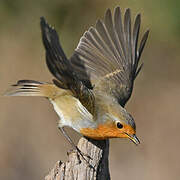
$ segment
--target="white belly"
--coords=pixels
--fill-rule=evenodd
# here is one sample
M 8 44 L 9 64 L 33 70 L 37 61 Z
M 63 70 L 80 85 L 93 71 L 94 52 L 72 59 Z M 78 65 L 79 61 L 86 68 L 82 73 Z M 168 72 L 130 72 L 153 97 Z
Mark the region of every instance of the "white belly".
M 68 126 L 79 132 L 80 132 L 80 129 L 83 128 L 91 127 L 95 126 L 95 122 L 93 121 L 93 117 L 91 113 L 85 108 L 77 98 L 68 95 L 66 96 L 61 97 L 54 99 L 56 100 L 51 100 L 52 105 L 53 103 L 54 108 L 60 119 L 58 125 L 58 126 L 62 127 L 64 126 Z

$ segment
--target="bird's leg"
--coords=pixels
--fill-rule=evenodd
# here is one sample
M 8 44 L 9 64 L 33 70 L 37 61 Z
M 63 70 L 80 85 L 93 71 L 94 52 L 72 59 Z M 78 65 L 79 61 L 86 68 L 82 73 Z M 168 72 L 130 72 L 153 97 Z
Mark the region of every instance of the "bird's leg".
M 84 155 L 88 157 L 89 159 L 90 157 L 86 155 L 82 152 L 81 151 L 74 143 L 67 133 L 66 132 L 63 127 L 58 127 L 59 129 L 68 141 L 72 146 L 73 148 L 77 150 L 78 153 L 82 158 L 89 166 L 90 167 L 94 169 L 95 168 L 91 165 L 89 163 L 85 158 Z M 79 162 L 80 160 L 78 156 Z

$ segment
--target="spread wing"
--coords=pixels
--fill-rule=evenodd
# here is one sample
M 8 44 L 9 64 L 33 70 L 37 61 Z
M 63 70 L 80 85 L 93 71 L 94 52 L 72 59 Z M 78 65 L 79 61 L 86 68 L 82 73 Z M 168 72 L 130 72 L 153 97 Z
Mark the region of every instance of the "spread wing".
M 130 9 L 127 9 L 124 16 L 124 24 L 122 21 L 121 15 L 121 11 L 118 6 L 115 10 L 113 18 L 111 11 L 108 9 L 106 12 L 104 21 L 98 20 L 95 27 L 91 27 L 88 31 L 85 32 L 81 39 L 75 51 L 75 53 L 79 55 L 82 63 L 83 62 L 88 74 L 90 73 L 91 78 L 95 84 L 95 89 L 102 91 L 111 95 L 115 97 L 122 106 L 124 106 L 130 97 L 132 92 L 133 86 L 134 81 L 141 69 L 143 65 L 138 66 L 140 58 L 146 42 L 148 36 L 149 30 L 144 34 L 140 43 L 138 47 L 138 42 L 140 26 L 141 21 L 140 14 L 136 16 L 133 28 L 131 29 L 131 16 Z
M 46 62 L 49 69 L 56 79 L 52 80 L 58 87 L 71 90 L 74 96 L 79 99 L 83 106 L 85 106 L 88 111 L 93 114 L 94 110 L 94 96 L 90 88 L 91 85 L 87 75 L 82 78 L 82 75 L 77 73 L 77 69 L 73 67 L 71 63 L 67 58 L 60 44 L 58 35 L 55 29 L 53 28 L 49 25 L 48 24 L 42 16 L 41 21 L 42 22 L 40 22 L 42 34 L 42 38 L 43 42 L 46 52 Z M 78 61 L 78 55 L 74 55 L 71 59 L 77 59 Z M 82 66 L 80 67 L 83 67 L 83 63 Z M 84 74 L 86 74 L 85 71 Z

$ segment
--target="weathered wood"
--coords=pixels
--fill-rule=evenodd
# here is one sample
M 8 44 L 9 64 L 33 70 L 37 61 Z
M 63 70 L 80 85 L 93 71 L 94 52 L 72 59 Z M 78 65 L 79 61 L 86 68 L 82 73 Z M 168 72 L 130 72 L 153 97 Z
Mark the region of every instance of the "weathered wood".
M 55 164 L 54 168 L 51 171 L 45 178 L 45 180 L 110 180 L 109 165 L 108 157 L 109 155 L 109 140 L 99 141 L 94 140 L 85 138 L 86 137 L 82 137 L 79 141 L 78 144 L 78 148 L 87 156 L 83 156 L 86 158 L 90 165 L 91 165 L 95 168 L 90 168 L 86 161 L 84 160 L 78 155 L 76 151 L 71 151 L 73 152 L 68 153 L 68 161 L 63 163 L 63 162 L 59 161 Z

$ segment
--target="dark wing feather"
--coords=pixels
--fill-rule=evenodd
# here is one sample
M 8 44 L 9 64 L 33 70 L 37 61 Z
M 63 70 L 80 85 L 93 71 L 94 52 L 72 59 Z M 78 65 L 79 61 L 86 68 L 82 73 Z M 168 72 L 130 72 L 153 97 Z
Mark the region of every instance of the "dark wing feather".
M 42 38 L 43 42 L 46 52 L 46 62 L 48 67 L 50 71 L 59 81 L 59 83 L 57 80 L 53 80 L 54 84 L 62 88 L 70 89 L 73 92 L 74 96 L 78 98 L 82 104 L 86 107 L 89 112 L 93 114 L 94 110 L 94 96 L 91 90 L 85 85 L 88 82 L 84 80 L 84 83 L 83 81 L 80 77 L 77 72 L 78 72 L 73 66 L 69 60 L 67 59 L 65 54 L 60 44 L 58 35 L 55 29 L 50 26 L 45 20 L 42 16 L 41 21 L 41 22 L 40 22 L 42 34 Z M 78 55 L 74 55 L 73 58 L 78 58 Z M 89 84 L 89 88 L 90 86 L 92 84 Z M 85 77 L 88 79 L 88 76 Z
M 69 86 L 70 82 L 71 84 L 71 79 L 77 78 L 74 75 L 73 68 L 72 70 L 71 65 L 67 59 L 59 42 L 59 38 L 57 33 L 54 28 L 50 27 L 47 23 L 43 17 L 42 16 L 40 24 L 41 22 L 42 38 L 43 42 L 46 52 L 46 62 L 49 69 L 52 74 L 59 80 L 63 82 L 65 86 Z
M 75 53 L 74 53 L 70 59 L 70 62 L 73 67 L 73 68 L 77 75 L 79 80 L 82 81 L 83 84 L 89 89 L 93 89 L 93 87 L 90 80 L 90 76 L 87 72 L 84 64 L 84 61 L 81 60 L 79 56 Z
M 75 51 L 80 57 L 81 61 L 83 61 L 88 73 L 90 73 L 92 80 L 95 79 L 95 90 L 97 89 L 113 96 L 117 99 L 122 106 L 124 106 L 130 97 L 132 92 L 134 80 L 142 68 L 142 64 L 138 66 L 140 58 L 146 42 L 148 35 L 149 31 L 146 32 L 143 37 L 138 48 L 138 42 L 140 26 L 141 21 L 140 14 L 137 14 L 134 25 L 132 30 L 131 25 L 131 16 L 130 9 L 127 9 L 124 16 L 124 23 L 122 23 L 121 11 L 119 7 L 116 7 L 113 18 L 111 12 L 109 9 L 106 12 L 104 21 L 98 20 L 95 28 L 91 27 L 88 31 L 85 32 L 80 41 Z

